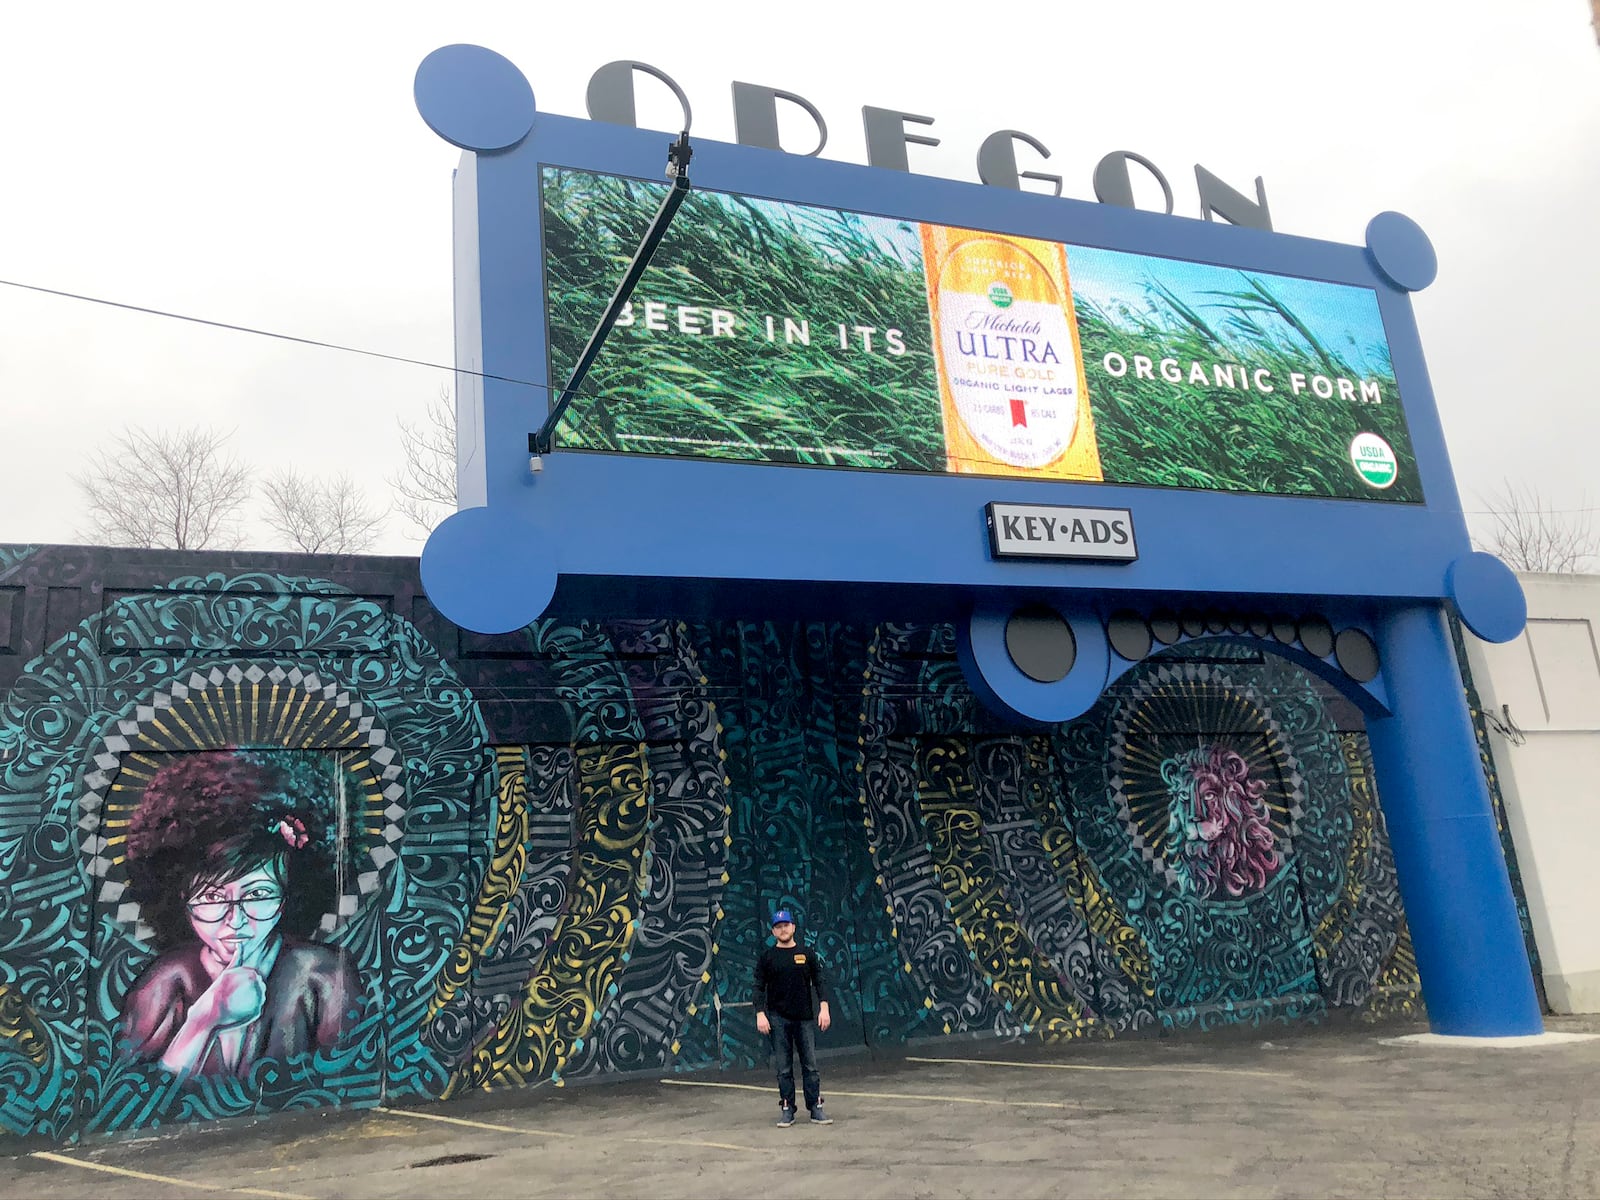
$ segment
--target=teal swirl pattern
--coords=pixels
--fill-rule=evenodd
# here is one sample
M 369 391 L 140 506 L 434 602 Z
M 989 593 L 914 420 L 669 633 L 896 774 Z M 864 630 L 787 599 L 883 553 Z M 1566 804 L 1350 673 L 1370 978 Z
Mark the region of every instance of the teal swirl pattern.
M 423 1040 L 459 1063 L 443 1094 L 478 1088 L 564 1082 L 571 1077 L 672 1067 L 682 1046 L 677 1032 L 698 1012 L 709 983 L 726 869 L 727 803 L 718 720 L 683 624 L 666 622 L 619 622 L 602 626 L 539 622 L 526 631 L 531 655 L 547 665 L 547 702 L 560 711 L 546 726 L 570 730 L 571 743 L 498 749 L 503 808 L 490 866 L 473 907 L 469 936 L 460 943 L 431 1009 Z
M 690 1044 L 701 1058 L 729 1066 L 754 1067 L 767 1059 L 764 1040 L 757 1034 L 750 1006 L 753 964 L 769 938 L 768 917 L 779 904 L 797 909 L 804 936 L 818 949 L 835 985 L 835 1027 L 822 1036 L 822 1046 L 893 1043 L 926 1021 L 924 997 L 904 974 L 860 829 L 857 805 L 861 756 L 858 702 L 866 647 L 859 631 L 826 624 L 732 623 L 696 629 L 698 655 L 722 721 L 730 804 L 728 862 L 714 971 L 714 1003 L 700 1010 Z
M 155 588 L 107 593 L 106 607 L 27 662 L 0 708 L 0 1130 L 61 1138 L 274 1111 L 348 1106 L 638 1072 L 754 1067 L 766 1058 L 749 1009 L 750 974 L 774 906 L 794 907 L 835 980 L 835 1020 L 824 1047 L 891 1046 L 942 1036 L 1089 1037 L 1320 1018 L 1332 1010 L 1417 1016 L 1421 999 L 1364 737 L 1350 707 L 1294 666 L 1238 639 L 1191 643 L 1136 667 L 1077 722 L 1021 733 L 985 713 L 964 682 L 948 625 L 544 620 L 488 649 L 456 655 L 453 631 L 424 621 L 435 637 L 336 583 L 281 572 L 190 574 Z M 182 1081 L 121 1054 L 116 1029 L 123 997 L 152 954 L 140 911 L 125 891 L 120 830 L 159 756 L 224 746 L 293 749 L 329 756 L 348 780 L 349 870 L 320 935 L 356 961 L 364 996 L 349 1033 L 327 1051 L 259 1063 L 243 1078 Z M 1221 761 L 1271 843 L 1238 895 L 1188 879 L 1182 845 L 1204 823 L 1200 790 Z M 6 587 L 93 586 L 103 563 L 91 551 L 59 551 L 0 548 Z M 497 737 L 490 710 L 519 732 Z
M 469 692 L 410 624 L 328 582 L 255 574 L 179 578 L 160 590 L 122 596 L 30 663 L 0 712 L 0 750 L 10 749 L 0 773 L 0 853 L 10 856 L 0 934 L 16 992 L 48 1033 L 52 1051 L 41 1064 L 7 1048 L 0 1056 L 0 1085 L 10 1100 L 0 1113 L 8 1129 L 63 1138 L 85 1129 L 122 1129 L 280 1109 L 375 1102 L 380 1094 L 437 1093 L 444 1073 L 403 1030 L 418 1026 L 421 985 L 439 969 L 465 914 L 476 851 L 469 833 L 482 784 L 484 731 Z M 161 714 L 176 718 L 215 670 L 233 690 L 231 703 L 211 705 L 212 726 L 173 720 L 165 750 L 277 745 L 269 731 L 297 705 L 333 700 L 356 732 L 349 744 L 382 764 L 382 797 L 404 827 L 390 854 L 368 859 L 373 876 L 343 902 L 328 940 L 352 953 L 366 992 L 358 1023 L 334 1051 L 288 1062 L 261 1062 L 247 1079 L 178 1081 L 157 1067 L 132 1062 L 119 1053 L 116 1033 L 122 997 L 150 953 L 139 924 L 115 890 L 90 893 L 105 840 L 89 798 L 105 793 Z M 320 733 L 288 748 L 338 746 Z
M 0 581 L 4 581 L 25 560 L 37 552 L 40 547 L 25 545 L 0 545 Z

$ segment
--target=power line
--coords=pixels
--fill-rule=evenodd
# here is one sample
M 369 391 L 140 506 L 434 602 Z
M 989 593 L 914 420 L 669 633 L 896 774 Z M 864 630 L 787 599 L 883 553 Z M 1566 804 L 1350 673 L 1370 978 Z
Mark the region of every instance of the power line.
M 445 364 L 225 322 L 15 281 L 0 279 L 0 285 L 66 298 L 139 313 L 178 320 L 205 326 L 266 337 L 289 342 L 474 376 L 483 379 L 510 383 L 550 392 L 560 390 L 551 385 L 499 375 L 474 371 Z
M 1503 509 L 1471 510 L 1462 509 L 1463 515 L 1509 515 L 1520 511 L 1530 516 L 1549 515 L 1564 515 L 1600 512 L 1600 506 L 1587 506 L 1574 508 L 1551 508 L 1537 507 L 1521 510 L 1511 507 Z
M 561 391 L 556 386 L 398 355 L 163 310 L 16 281 L 0 279 L 0 285 L 150 315 L 315 347 L 445 371 L 552 392 Z M 1561 509 L 1539 508 L 1538 512 L 1550 515 L 1568 515 L 1600 512 L 1600 505 Z M 1463 510 L 1463 515 L 1500 515 L 1505 509 Z M 579 392 L 574 395 L 598 396 L 598 393 Z

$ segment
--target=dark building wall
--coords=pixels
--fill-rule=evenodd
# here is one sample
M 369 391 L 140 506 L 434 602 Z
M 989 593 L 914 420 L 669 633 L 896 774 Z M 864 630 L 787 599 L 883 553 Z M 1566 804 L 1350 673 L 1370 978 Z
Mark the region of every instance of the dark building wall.
M 835 981 L 835 1022 L 822 1043 L 840 1049 L 979 1035 L 1060 1039 L 1420 1011 L 1419 991 L 1360 721 L 1354 710 L 1286 661 L 1225 639 L 1191 643 L 1139 666 L 1077 722 L 1025 733 L 996 724 L 965 689 L 948 626 L 771 622 L 546 620 L 510 637 L 481 638 L 443 623 L 419 590 L 415 561 L 0 546 L 0 1128 L 55 1138 L 297 1108 L 347 1106 L 610 1074 L 750 1067 L 764 1054 L 749 1005 L 749 975 L 775 905 L 793 906 Z M 259 958 L 206 968 L 206 938 L 231 929 Z M 229 870 L 199 870 L 208 845 L 227 843 Z

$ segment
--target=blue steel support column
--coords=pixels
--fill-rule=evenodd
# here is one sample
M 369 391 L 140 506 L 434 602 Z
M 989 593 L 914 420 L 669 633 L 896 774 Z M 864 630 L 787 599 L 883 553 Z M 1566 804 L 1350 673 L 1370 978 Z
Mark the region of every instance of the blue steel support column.
M 1431 1025 L 1438 1034 L 1490 1037 L 1539 1034 L 1543 1026 L 1516 908 L 1445 617 L 1436 604 L 1421 604 L 1393 610 L 1378 624 L 1378 639 L 1392 716 L 1368 722 L 1381 805 L 1385 815 Z

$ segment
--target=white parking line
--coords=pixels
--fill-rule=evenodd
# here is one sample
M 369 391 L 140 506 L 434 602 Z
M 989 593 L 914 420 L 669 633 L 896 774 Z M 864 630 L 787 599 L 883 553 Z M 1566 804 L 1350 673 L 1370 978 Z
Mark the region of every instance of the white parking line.
M 501 1125 L 442 1115 L 403 1109 L 397 1110 L 385 1107 L 378 1107 L 372 1111 L 385 1115 L 429 1121 L 489 1131 L 561 1138 L 577 1138 L 582 1135 L 563 1132 Z
M 180 1188 L 210 1192 L 267 1197 L 273 1200 L 312 1200 L 314 1198 L 298 1194 L 246 1187 L 233 1187 L 192 1182 L 168 1176 L 97 1163 L 51 1152 L 40 1151 L 31 1153 L 31 1157 L 113 1175 Z
M 1245 1069 L 1192 1066 L 1131 1066 L 1019 1062 L 962 1058 L 908 1057 L 904 1061 L 920 1063 L 974 1065 L 1038 1069 L 1066 1070 L 1102 1072 L 1196 1073 L 1238 1075 L 1282 1079 L 1295 1078 L 1288 1073 Z
M 373 1110 L 384 1115 L 431 1121 L 496 1132 L 584 1140 L 589 1139 L 596 1140 L 677 1146 L 694 1146 L 750 1153 L 764 1153 L 760 1148 L 733 1144 L 683 1138 L 633 1137 L 629 1136 L 607 1137 L 501 1125 L 403 1109 L 380 1108 Z
M 937 1103 L 950 1103 L 988 1106 L 1045 1108 L 1082 1112 L 1107 1111 L 1072 1102 L 1034 1101 L 1018 1101 L 936 1094 L 847 1091 L 829 1087 L 825 1089 L 827 1097 L 867 1098 Z M 660 1083 L 672 1086 L 717 1088 L 774 1093 L 776 1088 L 769 1086 L 672 1079 L 661 1079 Z

